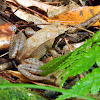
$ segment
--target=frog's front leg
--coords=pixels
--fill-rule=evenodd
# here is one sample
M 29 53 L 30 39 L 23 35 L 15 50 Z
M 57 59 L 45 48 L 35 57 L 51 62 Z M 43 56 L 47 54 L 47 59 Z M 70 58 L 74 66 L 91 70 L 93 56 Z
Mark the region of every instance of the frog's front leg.
M 42 80 L 51 81 L 49 82 L 54 82 L 54 79 L 52 79 L 48 76 L 39 76 L 39 75 L 42 71 L 43 70 L 39 70 L 40 66 L 44 65 L 42 64 L 44 63 L 40 61 L 35 58 L 28 58 L 30 59 L 25 59 L 25 60 L 21 62 L 23 63 L 18 66 L 18 70 L 26 77 L 31 80 L 36 80 L 37 81 Z
M 9 58 L 12 59 L 16 58 L 17 53 L 18 53 L 23 46 L 24 42 L 26 41 L 26 37 L 25 37 L 24 33 L 20 32 L 12 38 L 10 42 L 9 53 Z

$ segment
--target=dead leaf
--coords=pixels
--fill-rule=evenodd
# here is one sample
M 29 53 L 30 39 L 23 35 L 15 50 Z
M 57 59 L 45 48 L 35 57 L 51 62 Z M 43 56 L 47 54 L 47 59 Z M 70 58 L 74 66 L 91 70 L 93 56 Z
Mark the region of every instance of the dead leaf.
M 19 1 L 21 0 L 16 0 L 16 1 L 24 7 L 29 7 L 34 6 L 38 7 L 46 12 L 48 16 L 51 17 L 63 12 L 67 10 L 68 11 L 71 9 L 78 7 L 78 6 L 74 4 L 68 5 L 68 7 L 66 6 L 60 6 L 58 7 L 49 5 L 39 2 L 33 0 L 29 0 L 25 1 L 27 0 L 23 0 Z M 21 9 L 17 9 L 19 8 L 14 6 L 15 5 L 10 5 L 11 8 L 15 15 L 20 18 L 28 22 L 34 22 L 38 27 L 43 28 L 47 26 L 48 25 L 42 25 L 45 24 L 50 24 L 50 23 L 46 21 L 47 20 L 49 20 L 48 17 L 47 17 L 43 15 L 42 16 L 41 18 L 40 16 L 36 14 L 34 15 L 27 12 Z M 8 1 L 15 3 L 16 4 L 14 1 L 14 0 L 6 0 L 6 1 L 10 2 Z M 45 20 L 43 19 L 47 19 Z M 41 25 L 38 25 L 39 24 Z
M 30 80 L 25 77 L 19 72 L 17 71 L 8 70 L 6 71 L 14 77 L 20 78 L 18 80 L 18 82 L 30 82 Z
M 13 12 L 15 12 L 14 14 L 18 17 L 28 22 L 34 22 L 35 25 L 37 25 L 38 27 L 43 28 L 46 27 L 47 25 L 43 25 L 43 24 L 49 24 L 47 21 L 44 20 L 43 18 L 41 18 L 41 17 L 35 14 L 35 15 L 31 14 L 23 10 L 20 9 L 19 10 L 17 10 L 18 8 L 14 6 L 11 6 Z M 40 25 L 38 25 L 39 23 Z M 17 11 L 16 10 L 17 10 Z M 16 11 L 16 12 L 15 11 Z M 41 25 L 42 24 L 42 25 Z
M 47 11 L 48 16 L 51 17 L 55 15 L 57 15 L 62 12 L 66 10 L 67 8 L 63 6 L 58 6 L 60 7 L 50 5 L 40 2 L 33 0 L 16 0 L 16 2 L 17 2 L 25 7 L 29 7 L 34 6 L 39 8 L 45 11 L 46 13 Z M 8 1 L 15 3 L 14 0 L 5 0 Z
M 0 65 L 0 70 L 3 70 L 11 68 L 13 65 L 11 64 L 13 63 L 9 61 L 9 62 L 1 64 Z
M 77 5 L 73 4 L 66 6 L 61 6 L 57 7 L 49 5 L 39 2 L 32 0 L 26 0 L 28 1 L 20 0 L 16 0 L 17 2 L 25 7 L 35 6 L 45 11 L 45 13 L 46 11 L 49 18 L 45 17 L 47 16 L 41 16 L 44 18 L 41 18 L 41 17 L 37 15 L 33 15 L 26 12 L 20 9 L 21 10 L 17 10 L 17 7 L 13 6 L 11 6 L 11 7 L 14 13 L 14 11 L 16 11 L 15 14 L 17 16 L 20 18 L 25 20 L 29 22 L 31 21 L 35 23 L 36 24 L 47 24 L 56 22 L 68 25 L 74 25 L 79 24 L 87 20 L 97 14 L 100 10 L 100 6 L 88 6 L 80 7 Z M 92 25 L 94 26 L 98 26 L 100 25 L 99 21 L 94 24 Z M 37 25 L 42 28 L 46 26 L 44 25 Z M 15 2 L 12 0 L 6 0 L 8 1 Z M 48 20 L 48 22 L 44 20 L 44 19 Z
M 16 26 L 9 23 L 5 23 L 5 24 L 0 25 L 0 50 L 3 50 L 8 49 L 10 42 L 10 41 L 16 30 Z
M 66 11 L 62 13 L 57 15 L 54 17 L 49 18 L 52 19 L 47 21 L 51 22 L 56 22 L 54 21 L 61 23 L 69 25 L 74 25 L 79 24 L 87 20 L 95 15 L 99 12 L 100 12 L 100 6 L 86 6 L 82 7 L 78 7 L 69 11 Z M 94 24 L 92 25 L 95 26 L 100 26 L 100 22 L 99 21 Z

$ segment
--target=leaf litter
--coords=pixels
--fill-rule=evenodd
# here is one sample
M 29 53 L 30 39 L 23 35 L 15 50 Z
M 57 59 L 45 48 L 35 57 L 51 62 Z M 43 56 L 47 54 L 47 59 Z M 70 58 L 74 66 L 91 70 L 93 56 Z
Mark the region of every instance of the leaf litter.
M 46 58 L 50 58 L 48 56 L 51 56 L 51 58 L 53 54 L 50 54 L 50 48 L 51 50 L 53 45 L 54 47 L 55 42 L 57 42 L 57 48 L 52 48 L 54 49 L 57 51 L 60 56 L 63 54 L 67 54 L 65 53 L 67 50 L 67 53 L 70 52 L 70 48 L 72 48 L 72 50 L 76 49 L 75 45 L 81 44 L 81 40 L 84 40 L 85 38 L 81 38 L 79 40 L 76 39 L 75 41 L 73 32 L 74 33 L 78 34 L 77 31 L 78 30 L 86 31 L 89 34 L 85 37 L 88 38 L 92 37 L 90 36 L 99 29 L 100 23 L 98 20 L 100 19 L 100 6 L 87 6 L 81 7 L 77 4 L 74 1 L 73 3 L 66 6 L 60 5 L 62 6 L 54 6 L 46 4 L 42 2 L 31 0 L 6 0 L 6 4 L 9 4 L 8 8 L 4 8 L 6 9 L 11 8 L 12 12 L 13 12 L 12 15 L 15 16 L 15 15 L 20 19 L 14 20 L 13 21 L 12 26 L 14 26 L 13 23 L 15 23 L 15 27 L 19 27 L 17 29 L 17 31 L 21 31 L 26 32 L 26 30 L 24 29 L 29 28 L 26 26 L 30 24 L 28 23 L 34 22 L 34 25 L 32 25 L 30 30 L 33 29 L 35 34 L 31 35 L 24 44 L 24 45 L 28 45 L 26 47 L 22 48 L 22 49 L 18 54 L 20 58 L 24 58 L 24 54 L 26 54 L 26 58 L 27 57 L 33 55 L 32 57 L 39 59 L 44 56 L 45 55 L 49 55 L 46 57 L 44 62 L 46 62 Z M 8 70 L 8 73 L 11 74 L 10 77 L 15 77 L 19 78 L 16 80 L 19 82 L 31 82 L 26 78 L 24 81 L 24 76 L 22 76 L 18 75 L 19 71 L 18 73 L 12 70 Z M 36 7 L 39 9 L 43 10 L 47 15 L 47 16 L 42 13 L 36 11 L 32 9 L 29 8 L 33 6 Z M 25 22 L 28 24 L 24 27 L 22 29 L 18 23 L 17 25 L 17 20 L 20 24 L 20 21 L 19 20 L 23 21 L 24 24 Z M 73 84 L 77 82 L 72 80 L 76 79 L 75 78 L 74 76 L 71 81 Z M 93 29 L 91 31 L 86 28 L 90 27 L 92 26 Z M 35 25 L 41 29 L 35 29 L 34 27 Z M 68 40 L 68 44 L 66 43 L 64 38 L 66 38 Z M 4 15 L 8 12 L 3 13 L 1 10 L 1 12 L 2 16 L 4 13 Z M 60 36 L 65 33 L 67 35 L 65 36 Z M 43 84 L 41 83 L 43 82 L 39 82 L 35 84 Z M 73 42 L 79 42 L 74 45 Z M 14 66 L 17 66 L 15 62 L 14 61 Z M 5 49 L 5 44 L 4 46 L 3 44 L 3 49 Z M 50 73 L 52 74 L 50 75 L 58 75 L 56 74 Z M 45 85 L 47 85 L 46 83 L 42 83 Z M 5 18 L 3 18 L 7 20 L 9 19 Z M 82 34 L 81 34 L 81 37 L 84 35 Z M 69 79 L 67 81 L 71 79 L 70 76 Z M 76 37 L 77 38 L 79 35 L 76 36 Z M 70 36 L 72 36 L 71 38 L 70 40 Z M 7 50 L 8 48 L 8 47 L 6 48 Z M 30 51 L 31 53 L 31 55 L 30 55 Z M 44 58 L 40 59 L 42 60 Z M 53 77 L 57 78 L 54 76 L 53 76 Z M 10 14 L 9 12 L 8 15 Z M 4 40 L 5 41 L 8 39 Z M 29 44 L 32 43 L 31 45 Z M 69 45 L 70 47 L 67 46 Z M 3 56 L 6 57 L 8 56 Z M 34 11 L 34 15 L 33 13 Z M 58 41 L 57 39 L 58 37 Z

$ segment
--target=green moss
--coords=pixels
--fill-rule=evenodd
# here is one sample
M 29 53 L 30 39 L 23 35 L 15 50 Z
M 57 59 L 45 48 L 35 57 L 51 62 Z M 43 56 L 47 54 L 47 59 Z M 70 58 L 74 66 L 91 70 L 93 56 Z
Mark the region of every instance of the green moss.
M 8 88 L 0 88 L 0 100 L 46 100 L 42 98 L 33 92 L 30 92 L 28 89 L 24 88 L 15 87 L 12 87 Z M 11 85 L 10 82 L 2 78 L 0 78 L 0 85 L 7 85 L 5 84 L 9 85 L 7 84 Z

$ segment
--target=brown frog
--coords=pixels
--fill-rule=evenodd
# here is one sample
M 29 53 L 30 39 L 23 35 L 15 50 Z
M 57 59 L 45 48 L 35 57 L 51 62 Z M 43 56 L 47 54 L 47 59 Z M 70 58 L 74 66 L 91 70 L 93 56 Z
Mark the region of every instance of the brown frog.
M 64 33 L 66 29 L 65 27 L 56 25 L 50 25 L 40 30 L 35 34 L 29 38 L 27 40 L 26 38 L 24 34 L 25 33 L 19 32 L 18 34 L 13 37 L 10 43 L 9 52 L 9 57 L 10 59 L 14 59 L 19 63 L 18 68 L 19 71 L 25 76 L 31 80 L 46 80 L 52 82 L 54 82 L 54 79 L 51 79 L 51 77 L 47 75 L 48 76 L 39 76 L 38 73 L 39 75 L 42 71 L 43 70 L 39 70 L 39 67 L 43 65 L 43 62 L 41 62 L 37 59 L 40 59 L 44 54 L 45 56 L 45 54 L 47 50 L 47 48 L 52 48 L 53 43 L 55 38 L 56 37 L 60 34 Z

